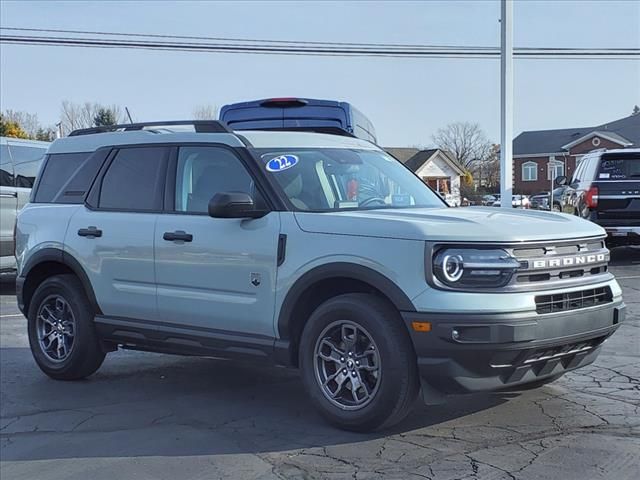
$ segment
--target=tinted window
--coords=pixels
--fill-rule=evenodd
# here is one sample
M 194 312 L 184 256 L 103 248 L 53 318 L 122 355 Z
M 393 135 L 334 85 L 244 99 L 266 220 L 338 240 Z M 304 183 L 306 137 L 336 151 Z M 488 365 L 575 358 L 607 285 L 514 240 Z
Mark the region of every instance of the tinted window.
M 604 157 L 601 162 L 597 180 L 602 181 L 629 180 L 636 180 L 640 181 L 640 154 L 634 155 L 613 155 Z
M 42 159 L 37 159 L 39 160 L 16 164 L 14 165 L 15 175 L 15 186 L 23 188 L 32 188 L 41 165 Z
M 0 145 L 0 186 L 6 187 L 10 187 L 14 186 L 13 173 L 13 167 L 9 155 L 9 151 L 7 145 Z
M 175 207 L 176 211 L 207 213 L 209 200 L 218 192 L 243 192 L 252 195 L 256 204 L 260 202 L 256 197 L 255 187 L 251 177 L 237 157 L 232 153 L 224 148 L 212 147 L 184 147 L 179 149 L 176 177 L 176 192 Z
M 121 148 L 103 178 L 98 204 L 100 208 L 133 210 L 140 211 L 161 210 L 165 178 L 167 151 L 164 147 Z
M 61 197 L 73 197 L 77 201 L 65 201 L 61 203 L 80 203 L 84 194 L 89 187 L 102 162 L 88 161 L 96 156 L 89 153 L 73 153 L 71 154 L 54 154 L 49 156 L 42 173 L 35 197 L 35 202 L 59 202 Z
M 41 160 L 46 152 L 46 148 L 38 147 L 34 147 L 20 146 L 11 144 L 9 148 L 10 148 L 12 158 L 14 164 L 26 162 L 30 162 L 38 160 Z

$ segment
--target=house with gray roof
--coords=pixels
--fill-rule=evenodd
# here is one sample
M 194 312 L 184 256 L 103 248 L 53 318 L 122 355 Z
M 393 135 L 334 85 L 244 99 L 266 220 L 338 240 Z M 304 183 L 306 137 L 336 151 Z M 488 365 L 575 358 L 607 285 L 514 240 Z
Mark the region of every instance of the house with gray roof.
M 436 149 L 397 148 L 390 147 L 384 149 L 390 154 L 402 162 L 434 190 L 438 192 L 451 206 L 459 206 L 461 202 L 460 193 L 460 181 L 464 171 L 447 151 Z
M 634 115 L 593 127 L 582 127 L 562 129 L 531 131 L 524 131 L 513 140 L 514 193 L 531 194 L 541 191 L 549 191 L 552 179 L 557 176 L 564 175 L 571 176 L 584 155 L 593 150 L 606 149 L 640 147 L 640 115 Z

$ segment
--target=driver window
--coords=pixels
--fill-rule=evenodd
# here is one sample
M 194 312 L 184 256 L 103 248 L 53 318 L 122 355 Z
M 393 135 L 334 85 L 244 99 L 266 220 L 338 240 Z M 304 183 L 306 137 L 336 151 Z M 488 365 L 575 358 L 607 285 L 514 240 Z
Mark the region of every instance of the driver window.
M 175 211 L 198 213 L 207 213 L 209 201 L 216 193 L 225 192 L 241 192 L 250 194 L 257 205 L 262 201 L 255 197 L 258 195 L 252 178 L 240 161 L 232 152 L 220 147 L 205 147 L 195 146 L 179 148 L 176 176 Z

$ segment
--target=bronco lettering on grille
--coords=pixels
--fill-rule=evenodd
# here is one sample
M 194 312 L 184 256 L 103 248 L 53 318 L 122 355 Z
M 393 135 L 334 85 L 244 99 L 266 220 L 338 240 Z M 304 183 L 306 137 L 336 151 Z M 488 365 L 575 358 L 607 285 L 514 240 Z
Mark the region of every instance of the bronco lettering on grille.
M 559 268 L 567 266 L 582 265 L 594 263 L 598 263 L 607 261 L 607 256 L 604 252 L 599 254 L 585 255 L 567 257 L 557 258 L 546 260 L 534 260 L 532 265 L 534 269 L 545 268 Z

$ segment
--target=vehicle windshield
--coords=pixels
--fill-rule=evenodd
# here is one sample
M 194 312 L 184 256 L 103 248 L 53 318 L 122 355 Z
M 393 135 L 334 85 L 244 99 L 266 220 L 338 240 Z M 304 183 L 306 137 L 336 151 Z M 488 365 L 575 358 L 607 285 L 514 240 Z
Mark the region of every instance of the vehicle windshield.
M 281 189 L 294 207 L 298 210 L 320 212 L 349 209 L 412 208 L 424 207 L 433 208 L 447 206 L 444 202 L 418 178 L 396 160 L 382 151 L 376 150 L 337 148 L 284 148 L 255 149 L 266 172 Z

